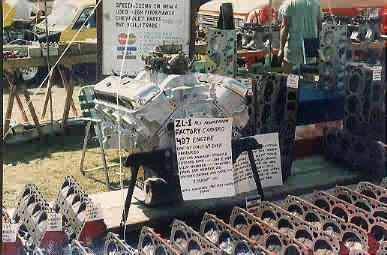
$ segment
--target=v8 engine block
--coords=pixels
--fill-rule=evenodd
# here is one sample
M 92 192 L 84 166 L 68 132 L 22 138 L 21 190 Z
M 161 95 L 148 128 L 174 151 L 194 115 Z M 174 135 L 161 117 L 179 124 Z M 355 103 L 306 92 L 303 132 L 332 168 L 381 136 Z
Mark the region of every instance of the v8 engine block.
M 113 132 L 117 129 L 121 136 L 121 145 L 123 149 L 131 150 L 135 146 L 137 151 L 151 151 L 157 149 L 175 149 L 173 123 L 175 119 L 184 118 L 191 118 L 212 117 L 216 118 L 233 117 L 234 136 L 238 137 L 243 129 L 247 124 L 249 118 L 246 95 L 248 90 L 243 84 L 234 79 L 212 74 L 205 74 L 189 73 L 181 75 L 169 75 L 148 70 L 141 73 L 134 79 L 125 78 L 121 80 L 117 77 L 111 76 L 96 85 L 94 89 L 96 100 L 96 110 L 102 115 L 102 133 L 105 139 L 105 147 L 117 146 L 117 141 L 113 138 L 119 136 Z

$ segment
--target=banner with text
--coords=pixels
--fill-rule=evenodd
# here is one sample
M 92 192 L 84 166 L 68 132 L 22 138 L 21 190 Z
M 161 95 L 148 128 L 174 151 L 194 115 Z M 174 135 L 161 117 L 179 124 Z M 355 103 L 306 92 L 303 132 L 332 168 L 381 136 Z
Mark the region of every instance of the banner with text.
M 123 72 L 132 75 L 144 69 L 144 63 L 141 58 L 156 46 L 169 43 L 182 44 L 184 52 L 188 54 L 189 49 L 190 31 L 190 0 L 166 0 L 162 1 L 156 0 L 113 0 L 104 2 L 103 9 L 103 61 L 102 66 L 104 75 L 110 75 L 114 73 L 120 73 L 122 62 L 125 56 L 126 61 L 124 65 Z
M 232 118 L 219 119 L 215 118 L 179 119 L 175 120 L 175 129 L 176 149 L 180 181 L 183 198 L 185 200 L 193 200 L 227 197 L 235 195 L 233 176 L 232 153 L 231 147 L 232 125 Z

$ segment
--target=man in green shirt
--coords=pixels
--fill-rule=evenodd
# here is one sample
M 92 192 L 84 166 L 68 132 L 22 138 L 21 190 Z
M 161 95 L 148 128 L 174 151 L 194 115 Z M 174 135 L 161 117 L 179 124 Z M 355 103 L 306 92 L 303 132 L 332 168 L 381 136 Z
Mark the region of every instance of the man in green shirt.
M 280 45 L 279 58 L 284 61 L 282 63 L 283 72 L 287 74 L 292 73 L 294 67 L 298 67 L 304 63 L 303 48 L 303 43 L 304 39 L 318 38 L 321 30 L 322 13 L 319 0 L 288 0 L 281 6 L 281 11 L 283 16 L 282 19 L 280 39 Z

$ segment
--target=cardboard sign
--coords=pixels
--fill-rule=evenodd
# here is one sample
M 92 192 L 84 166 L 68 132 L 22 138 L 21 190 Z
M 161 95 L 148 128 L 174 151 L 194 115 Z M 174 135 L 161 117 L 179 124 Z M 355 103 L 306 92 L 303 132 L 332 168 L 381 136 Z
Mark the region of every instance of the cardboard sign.
M 195 118 L 190 119 L 176 119 L 174 123 L 175 129 L 176 150 L 177 156 L 179 175 L 182 193 L 184 200 L 191 200 L 217 198 L 235 196 L 235 191 L 234 187 L 231 143 L 232 129 L 232 118 L 219 119 L 215 118 L 207 118 L 203 119 Z
M 271 133 L 269 134 L 265 134 L 254 136 L 258 143 L 263 145 L 262 149 L 253 151 L 255 162 L 263 189 L 265 187 L 278 186 L 283 184 L 282 180 L 281 159 L 278 133 Z M 247 152 L 243 152 L 237 159 L 234 165 L 234 176 L 236 193 L 244 193 L 257 190 Z
M 62 231 L 62 216 L 61 214 L 53 213 L 48 213 L 47 216 L 47 230 L 45 231 L 50 231 L 57 232 Z
M 287 78 L 287 87 L 298 89 L 299 85 L 299 77 L 298 75 L 290 74 L 289 74 Z
M 123 69 L 124 73 L 130 74 L 134 74 L 144 69 L 144 63 L 141 58 L 156 46 L 171 43 L 183 45 L 184 52 L 188 54 L 189 48 L 191 16 L 190 15 L 190 1 L 186 0 L 170 0 L 166 1 L 144 0 L 113 0 L 111 1 L 105 1 L 103 5 L 103 61 L 102 65 L 104 75 L 110 75 L 114 73 L 120 74 L 122 61 L 126 59 Z
M 7 223 L 2 225 L 2 242 L 7 243 L 12 243 L 16 242 L 17 235 L 19 227 L 19 225 L 17 224 L 13 224 Z
M 98 203 L 88 203 L 86 209 L 86 221 L 93 221 L 100 220 L 104 219 L 101 205 Z

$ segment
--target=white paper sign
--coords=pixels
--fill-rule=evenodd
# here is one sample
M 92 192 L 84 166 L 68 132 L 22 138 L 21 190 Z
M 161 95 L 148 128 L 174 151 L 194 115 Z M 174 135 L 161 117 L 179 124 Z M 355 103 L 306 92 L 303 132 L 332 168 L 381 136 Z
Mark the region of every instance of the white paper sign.
M 350 38 L 352 39 L 350 40 L 357 40 L 358 36 L 359 36 L 359 32 L 355 31 L 357 32 L 354 32 L 352 33 Z
M 283 184 L 282 180 L 281 159 L 278 133 L 271 133 L 269 134 L 265 134 L 254 136 L 258 143 L 264 147 L 260 150 L 254 150 L 253 153 L 256 165 L 259 175 L 262 187 L 278 186 Z M 257 190 L 249 159 L 247 152 L 243 152 L 237 159 L 234 165 L 234 171 L 235 187 L 236 193 L 243 193 Z
M 373 81 L 381 81 L 382 79 L 382 67 L 380 66 L 376 66 L 378 67 L 374 67 L 373 72 Z
M 94 221 L 104 219 L 101 205 L 98 203 L 88 203 L 86 209 L 86 221 Z
M 2 225 L 2 242 L 7 243 L 12 243 L 16 242 L 17 235 L 19 227 L 19 224 L 13 224 L 7 223 Z
M 182 44 L 184 52 L 188 54 L 189 48 L 191 16 L 190 15 L 190 0 L 168 0 L 164 1 L 154 0 L 113 0 L 104 2 L 103 9 L 103 75 L 110 75 L 113 73 L 120 73 L 122 61 L 125 55 L 126 60 L 123 71 L 129 74 L 133 74 L 144 69 L 144 63 L 141 58 L 156 46 L 169 43 Z M 128 41 L 125 54 L 125 49 L 126 41 Z
M 290 74 L 289 74 L 287 78 L 287 87 L 294 88 L 296 88 L 297 89 L 299 85 L 299 77 L 298 75 Z
M 232 125 L 232 118 L 219 119 L 215 118 L 193 118 L 191 119 L 179 119 L 175 120 L 175 131 L 176 149 L 180 181 L 183 198 L 185 200 L 192 200 L 216 198 L 235 196 L 235 192 L 233 176 L 232 153 L 231 147 Z
M 61 214 L 53 213 L 48 213 L 47 216 L 47 230 L 45 231 L 53 231 L 55 232 L 62 231 L 62 216 Z

